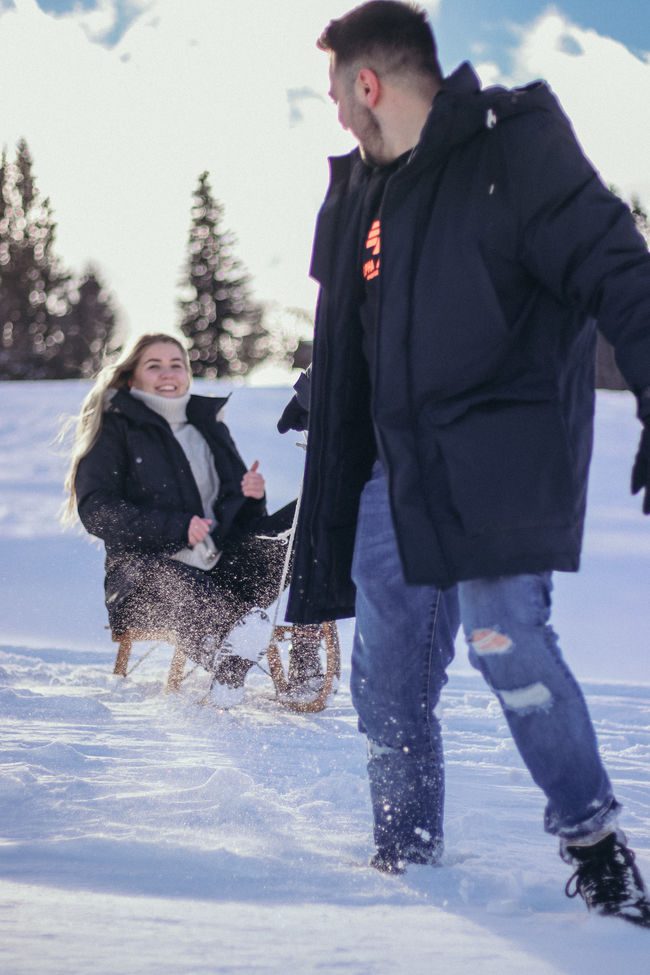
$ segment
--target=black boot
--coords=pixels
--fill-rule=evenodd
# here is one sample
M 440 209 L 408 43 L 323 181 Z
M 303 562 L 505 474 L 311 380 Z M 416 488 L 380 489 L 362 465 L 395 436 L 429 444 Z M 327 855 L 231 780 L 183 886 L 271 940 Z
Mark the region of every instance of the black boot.
M 598 914 L 620 917 L 636 925 L 650 928 L 650 902 L 639 871 L 635 864 L 634 854 L 627 846 L 622 833 L 612 832 L 591 846 L 567 845 L 563 857 L 577 869 L 566 885 L 567 896 L 574 897 L 579 894 L 584 900 L 589 910 Z

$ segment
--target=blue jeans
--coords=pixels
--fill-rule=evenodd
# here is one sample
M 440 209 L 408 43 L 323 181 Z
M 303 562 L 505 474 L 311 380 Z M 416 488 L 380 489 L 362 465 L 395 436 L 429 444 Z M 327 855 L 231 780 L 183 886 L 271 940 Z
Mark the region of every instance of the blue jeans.
M 547 796 L 545 830 L 565 838 L 581 838 L 615 823 L 617 805 L 598 754 L 594 731 L 580 690 L 563 660 L 549 624 L 551 581 L 550 573 L 469 581 L 443 592 L 432 586 L 412 586 L 404 581 L 382 467 L 377 463 L 361 497 L 352 575 L 357 588 L 356 623 L 352 657 L 351 691 L 361 730 L 368 737 L 368 770 L 376 846 L 414 859 L 435 860 L 443 847 L 444 762 L 440 725 L 434 712 L 452 658 L 460 614 L 470 649 L 470 658 L 499 698 L 515 741 L 532 775 Z
M 545 827 L 547 832 L 569 839 L 578 839 L 614 826 L 618 808 L 609 779 L 600 759 L 595 733 L 582 692 L 562 656 L 555 633 L 550 625 L 552 578 L 549 572 L 461 582 L 458 587 L 461 616 L 471 664 L 480 671 L 499 700 L 516 745 L 534 780 L 546 794 Z
M 362 494 L 352 571 L 357 590 L 355 631 L 352 655 L 351 691 L 361 730 L 368 737 L 368 774 L 373 811 L 375 844 L 380 849 L 433 861 L 441 853 L 443 837 L 444 767 L 440 724 L 434 712 L 454 651 L 454 641 L 459 623 L 456 590 L 443 593 L 431 586 L 408 586 L 404 581 L 388 503 L 385 478 L 378 463 Z

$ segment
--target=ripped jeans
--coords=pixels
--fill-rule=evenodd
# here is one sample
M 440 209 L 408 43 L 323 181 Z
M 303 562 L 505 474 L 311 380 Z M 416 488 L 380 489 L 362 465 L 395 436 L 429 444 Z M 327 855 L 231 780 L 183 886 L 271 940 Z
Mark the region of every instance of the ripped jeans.
M 469 581 L 443 593 L 432 586 L 411 586 L 404 581 L 389 506 L 386 483 L 381 466 L 377 463 L 361 497 L 352 575 L 357 588 L 356 623 L 352 655 L 351 691 L 361 730 L 368 738 L 368 770 L 376 847 L 434 863 L 443 846 L 444 768 L 441 731 L 435 710 L 453 654 L 459 610 L 470 647 L 470 658 L 498 697 L 518 748 L 534 779 L 546 794 L 545 829 L 559 837 L 579 839 L 614 824 L 618 807 L 599 757 L 595 735 L 582 693 L 563 660 L 549 622 L 551 577 L 549 573 Z
M 472 665 L 478 669 L 498 698 L 516 745 L 533 779 L 546 795 L 545 828 L 547 832 L 565 838 L 579 839 L 615 826 L 618 806 L 600 758 L 595 734 L 582 692 L 562 657 L 554 631 L 550 625 L 552 573 L 544 572 L 467 581 L 458 584 L 461 617 Z

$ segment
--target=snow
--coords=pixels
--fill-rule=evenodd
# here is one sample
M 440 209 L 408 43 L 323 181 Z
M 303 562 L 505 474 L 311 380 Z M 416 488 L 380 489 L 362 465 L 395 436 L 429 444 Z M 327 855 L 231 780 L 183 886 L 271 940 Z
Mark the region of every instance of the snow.
M 198 706 L 208 676 L 195 670 L 175 696 L 163 693 L 170 649 L 157 650 L 126 680 L 112 675 L 115 647 L 106 631 L 102 594 L 102 550 L 74 531 L 62 532 L 56 520 L 64 461 L 51 446 L 59 414 L 75 410 L 88 386 L 82 383 L 2 383 L 0 494 L 0 713 L 4 730 L 0 751 L 0 942 L 4 975 L 109 975 L 294 972 L 333 975 L 417 975 L 421 973 L 569 975 L 648 972 L 650 933 L 615 920 L 590 917 L 582 904 L 563 895 L 569 872 L 542 826 L 543 799 L 521 764 L 498 707 L 468 663 L 461 643 L 442 702 L 447 764 L 447 851 L 441 868 L 412 867 L 404 877 L 385 877 L 367 867 L 372 836 L 364 751 L 347 690 L 352 621 L 339 623 L 344 671 L 338 692 L 320 715 L 291 714 L 274 701 L 272 683 L 260 670 L 250 679 L 242 706 L 227 712 Z M 650 523 L 628 492 L 629 471 L 638 438 L 633 399 L 626 393 L 600 393 L 598 399 L 596 444 L 582 572 L 557 578 L 555 622 L 568 660 L 582 680 L 608 767 L 624 809 L 623 822 L 645 876 L 650 878 L 650 674 L 644 633 L 649 627 Z M 246 460 L 260 459 L 273 509 L 297 494 L 303 457 L 293 435 L 277 436 L 274 423 L 289 395 L 286 389 L 236 388 L 227 418 Z M 222 391 L 224 387 L 198 383 L 199 391 Z

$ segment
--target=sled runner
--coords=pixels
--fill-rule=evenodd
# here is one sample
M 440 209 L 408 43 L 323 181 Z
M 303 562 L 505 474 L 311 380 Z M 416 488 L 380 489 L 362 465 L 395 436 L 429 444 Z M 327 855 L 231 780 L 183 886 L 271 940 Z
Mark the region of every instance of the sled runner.
M 274 683 L 279 702 L 287 709 L 298 712 L 316 712 L 324 709 L 329 695 L 334 687 L 334 681 L 340 677 L 340 649 L 336 621 L 320 623 L 319 636 L 320 646 L 324 644 L 326 663 L 324 675 L 319 675 L 323 682 L 315 689 L 313 698 L 309 697 L 307 685 L 296 694 L 289 678 L 289 665 L 285 670 L 280 653 L 280 644 L 291 636 L 292 642 L 301 629 L 298 625 L 277 623 L 290 566 L 294 539 L 302 497 L 304 478 L 304 471 L 300 487 L 292 526 L 287 540 L 287 550 L 273 618 L 272 633 L 266 654 L 271 677 Z M 306 451 L 306 432 L 304 442 L 295 445 Z
M 299 694 L 293 694 L 291 684 L 288 678 L 288 669 L 284 667 L 280 652 L 280 644 L 298 631 L 300 627 L 289 625 L 274 625 L 272 637 L 267 652 L 267 659 L 271 676 L 275 686 L 279 702 L 288 709 L 297 712 L 316 712 L 324 709 L 328 698 L 334 687 L 334 681 L 340 679 L 340 648 L 336 623 L 333 621 L 320 624 L 319 642 L 324 645 L 326 665 L 321 687 L 315 691 L 315 695 L 312 699 L 304 690 Z

